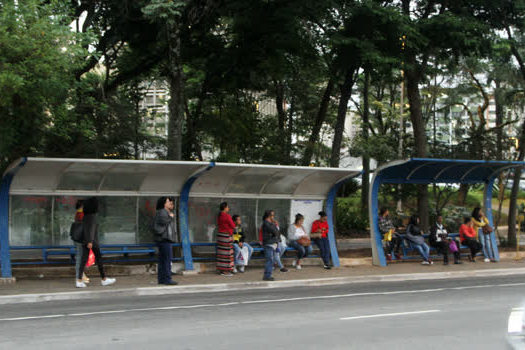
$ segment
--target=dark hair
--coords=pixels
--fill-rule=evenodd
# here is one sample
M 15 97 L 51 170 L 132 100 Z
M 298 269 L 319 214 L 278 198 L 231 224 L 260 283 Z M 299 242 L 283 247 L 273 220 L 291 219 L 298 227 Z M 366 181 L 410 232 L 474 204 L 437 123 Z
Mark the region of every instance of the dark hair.
M 414 214 L 410 217 L 409 224 L 415 225 L 419 225 L 418 224 L 417 220 L 418 222 L 419 216 L 416 214 Z
M 232 222 L 233 220 L 234 224 L 238 217 L 239 218 L 241 217 L 238 215 L 233 215 L 232 218 Z
M 83 205 L 84 209 L 83 210 L 85 214 L 94 214 L 98 213 L 98 199 L 95 197 L 91 197 L 83 201 Z
M 228 207 L 228 203 L 226 202 L 221 202 L 219 208 L 221 212 L 226 208 Z
M 263 215 L 262 220 L 264 221 L 269 217 L 271 216 L 272 212 L 274 212 L 274 210 L 266 210 Z
M 380 210 L 380 214 L 381 216 L 384 215 L 385 212 L 388 211 L 388 208 L 384 207 L 383 206 Z
M 75 205 L 75 209 L 77 210 L 81 208 L 82 206 L 83 208 L 83 202 L 85 201 L 81 200 L 77 200 L 76 204 Z
M 480 214 L 481 208 L 479 207 L 475 207 L 472 213 L 472 217 L 475 219 L 479 221 L 481 216 Z
M 464 224 L 466 224 L 470 222 L 471 222 L 471 217 L 464 217 Z
M 317 214 L 321 217 L 326 217 L 327 216 L 326 212 L 322 211 L 321 211 Z
M 297 215 L 296 213 L 295 220 L 294 224 L 296 224 L 302 219 L 304 219 L 304 216 L 302 214 L 298 213 Z
M 156 206 L 156 210 L 158 210 L 163 209 L 166 202 L 168 199 L 170 202 L 174 202 L 175 200 L 175 198 L 174 197 L 166 196 L 161 196 L 157 201 Z

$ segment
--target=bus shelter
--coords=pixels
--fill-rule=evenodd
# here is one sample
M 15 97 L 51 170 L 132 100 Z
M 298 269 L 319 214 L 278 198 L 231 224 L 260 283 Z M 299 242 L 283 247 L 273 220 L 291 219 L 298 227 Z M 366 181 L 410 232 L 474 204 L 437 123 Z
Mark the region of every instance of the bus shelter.
M 97 195 L 100 203 L 99 222 L 101 244 L 135 244 L 152 242 L 150 224 L 155 212 L 155 205 L 158 197 L 167 195 L 176 197 L 180 244 L 186 270 L 193 270 L 192 246 L 200 242 L 215 242 L 215 225 L 220 201 L 229 201 L 232 212 L 241 216 L 248 231 L 254 239 L 264 210 L 274 209 L 281 221 L 281 226 L 285 229 L 297 211 L 306 214 L 310 223 L 323 207 L 329 215 L 330 231 L 329 235 L 334 265 L 339 264 L 335 239 L 333 209 L 337 188 L 347 180 L 361 174 L 358 170 L 346 169 L 239 164 L 204 162 L 37 158 L 22 158 L 13 163 L 3 175 L 0 190 L 0 253 L 2 277 L 11 277 L 11 251 L 13 247 L 29 249 L 45 245 L 56 247 L 71 245 L 69 230 L 75 211 L 74 207 L 77 200 Z
M 379 216 L 379 210 L 378 197 L 379 189 L 382 184 L 485 184 L 484 195 L 484 209 L 491 226 L 493 226 L 492 203 L 492 194 L 494 182 L 501 172 L 515 168 L 525 167 L 525 162 L 503 161 L 463 160 L 441 159 L 413 158 L 412 159 L 389 162 L 376 169 L 372 180 L 369 198 L 370 232 L 374 265 L 386 266 L 386 259 L 383 248 L 381 235 L 378 224 Z M 494 250 L 495 259 L 499 262 L 499 256 L 495 233 L 491 232 L 492 246 Z

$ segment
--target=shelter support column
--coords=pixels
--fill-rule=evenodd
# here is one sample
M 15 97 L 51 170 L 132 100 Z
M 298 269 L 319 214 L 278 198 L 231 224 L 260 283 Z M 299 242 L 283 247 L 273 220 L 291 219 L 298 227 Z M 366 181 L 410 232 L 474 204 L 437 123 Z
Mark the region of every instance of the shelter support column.
M 376 175 L 373 179 L 369 194 L 369 198 L 370 238 L 372 250 L 373 264 L 377 266 L 381 266 L 383 267 L 387 265 L 382 243 L 382 238 L 379 230 L 378 221 L 378 196 L 379 188 L 382 182 L 381 177 Z
M 497 177 L 492 177 L 485 185 L 484 198 L 484 202 L 485 214 L 491 226 L 495 227 L 494 225 L 492 209 L 492 198 L 493 188 L 496 178 Z M 498 261 L 500 260 L 499 256 L 499 252 L 496 237 L 496 233 L 494 230 L 491 234 L 491 243 L 493 250 L 495 260 Z
M 332 262 L 334 267 L 340 267 L 340 264 L 337 247 L 334 226 L 334 209 L 335 201 L 339 187 L 349 179 L 345 179 L 335 184 L 330 190 L 327 197 L 326 206 L 326 212 L 328 217 L 328 221 L 329 229 L 328 235 L 330 250 Z
M 205 168 L 198 171 L 188 178 L 184 184 L 180 193 L 179 208 L 179 224 L 185 269 L 186 271 L 194 270 L 189 229 L 189 208 L 188 210 L 189 195 L 193 184 L 197 179 L 201 175 L 215 166 L 214 161 Z
M 11 183 L 17 171 L 26 163 L 27 159 L 23 158 L 17 166 L 6 172 L 6 173 L 2 178 L 0 185 L 0 256 L 1 274 L 2 278 L 12 278 L 11 260 L 10 256 L 9 237 L 9 196 Z

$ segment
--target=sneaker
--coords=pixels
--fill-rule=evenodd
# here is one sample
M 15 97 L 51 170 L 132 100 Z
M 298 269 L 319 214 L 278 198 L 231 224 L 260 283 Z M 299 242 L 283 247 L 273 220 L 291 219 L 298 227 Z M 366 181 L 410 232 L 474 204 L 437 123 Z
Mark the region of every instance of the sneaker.
M 302 268 L 302 266 L 301 265 L 297 265 L 294 267 L 298 270 L 301 270 Z
M 430 262 L 428 261 L 424 261 L 420 264 L 425 265 L 430 265 Z
M 76 281 L 76 288 L 86 288 L 87 286 L 84 282 L 80 281 L 82 282 Z
M 392 261 L 392 255 L 391 254 L 387 254 L 386 257 L 387 261 L 390 262 Z
M 233 274 L 236 274 L 238 271 L 236 267 L 234 267 L 232 271 Z
M 167 285 L 178 285 L 178 282 L 171 280 L 170 281 L 163 283 L 160 284 Z
M 284 268 L 279 269 L 281 270 L 279 271 L 284 273 L 290 271 L 288 269 L 283 267 Z
M 494 263 L 498 262 L 494 259 L 490 259 L 490 262 Z
M 90 279 L 84 274 L 83 273 L 82 282 L 83 282 L 87 284 L 91 283 L 90 282 Z
M 430 258 L 428 261 L 430 265 L 433 265 L 434 264 L 432 260 Z
M 490 263 L 490 259 L 486 258 L 484 260 L 485 263 Z
M 101 285 L 104 286 L 108 286 L 113 284 L 117 281 L 116 280 L 115 278 L 106 278 L 106 279 L 101 281 Z
M 245 271 L 245 266 L 239 266 L 238 272 L 239 271 L 240 273 L 244 273 Z
M 276 280 L 272 277 L 263 277 L 263 281 L 273 281 Z
M 221 276 L 230 277 L 234 275 L 231 273 L 221 272 L 220 276 L 221 274 Z
M 297 266 L 297 260 L 295 260 L 292 262 L 292 266 L 295 267 Z
M 454 264 L 462 264 L 462 262 L 460 261 L 455 261 Z
M 332 268 L 328 265 L 324 265 L 324 267 L 323 265 L 324 269 L 329 270 Z

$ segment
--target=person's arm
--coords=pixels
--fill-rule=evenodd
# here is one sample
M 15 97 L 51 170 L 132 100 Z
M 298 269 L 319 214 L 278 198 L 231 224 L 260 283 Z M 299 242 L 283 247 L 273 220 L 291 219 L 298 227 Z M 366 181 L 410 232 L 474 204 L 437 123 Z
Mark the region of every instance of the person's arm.
M 96 228 L 96 224 L 94 215 L 89 215 L 85 217 L 84 217 L 83 221 L 84 235 L 84 239 L 87 244 L 91 246 L 95 238 Z
M 289 226 L 287 232 L 288 239 L 291 240 L 295 240 L 298 238 L 294 236 L 296 231 L 295 226 L 296 225 L 292 224 L 290 225 Z
M 318 221 L 317 220 L 313 222 L 312 226 L 311 233 L 320 233 L 321 231 L 320 226 Z
M 236 226 L 234 222 L 233 221 L 231 216 L 227 214 L 226 217 L 226 223 L 229 228 L 233 230 Z
M 475 226 L 480 227 L 482 227 L 486 225 L 485 219 L 484 221 L 483 219 L 480 221 L 476 220 L 473 216 L 472 219 L 471 219 Z

